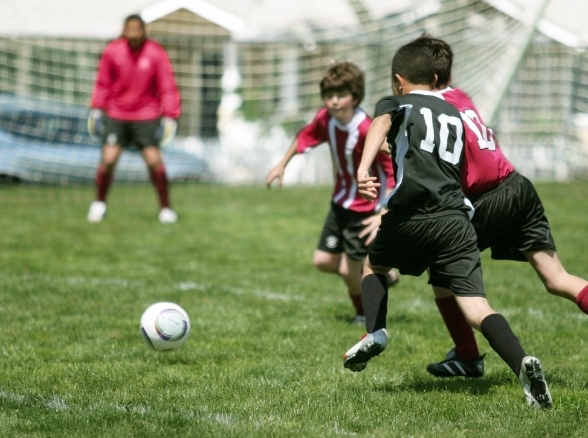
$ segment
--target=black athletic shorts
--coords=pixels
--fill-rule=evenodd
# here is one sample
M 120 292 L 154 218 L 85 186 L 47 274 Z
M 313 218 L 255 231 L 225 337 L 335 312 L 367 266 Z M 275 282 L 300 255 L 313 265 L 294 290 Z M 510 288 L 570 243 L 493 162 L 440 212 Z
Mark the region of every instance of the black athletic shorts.
M 141 121 L 125 121 L 113 119 L 105 117 L 105 128 L 102 137 L 103 144 L 116 145 L 124 147 L 134 147 L 140 149 L 149 146 L 159 147 L 159 143 L 161 138 L 162 133 L 160 119 Z
M 478 239 L 478 247 L 480 251 L 490 248 L 492 259 L 503 260 L 528 261 L 522 253 L 544 250 L 556 250 L 553 236 L 541 201 L 532 183 L 526 177 L 514 171 L 510 176 L 496 188 L 472 200 L 475 208 L 475 213 L 472 220 Z
M 485 296 L 479 251 L 476 245 L 476 236 L 474 228 L 464 213 L 455 211 L 407 218 L 399 217 L 390 212 L 383 215 L 379 233 L 369 249 L 369 258 L 371 265 L 397 269 L 404 275 L 420 276 L 430 267 L 430 284 L 451 289 L 456 295 L 477 296 Z
M 336 254 L 340 253 L 344 253 L 350 258 L 354 260 L 364 260 L 367 255 L 368 250 L 365 241 L 367 237 L 359 238 L 358 235 L 365 226 L 361 222 L 372 215 L 372 213 L 359 213 L 344 208 L 335 203 L 331 203 L 331 208 L 325 220 L 321 236 L 318 243 L 317 248 L 323 251 Z

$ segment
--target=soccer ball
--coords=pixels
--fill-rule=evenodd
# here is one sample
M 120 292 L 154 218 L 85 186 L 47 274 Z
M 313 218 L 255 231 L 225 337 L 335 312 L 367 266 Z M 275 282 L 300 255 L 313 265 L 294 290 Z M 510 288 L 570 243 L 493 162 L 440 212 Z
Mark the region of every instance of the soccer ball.
M 140 321 L 140 331 L 143 338 L 155 351 L 170 351 L 179 349 L 185 343 L 189 336 L 191 328 L 189 317 L 182 307 L 174 303 L 168 302 L 158 302 L 148 307 L 144 312 Z

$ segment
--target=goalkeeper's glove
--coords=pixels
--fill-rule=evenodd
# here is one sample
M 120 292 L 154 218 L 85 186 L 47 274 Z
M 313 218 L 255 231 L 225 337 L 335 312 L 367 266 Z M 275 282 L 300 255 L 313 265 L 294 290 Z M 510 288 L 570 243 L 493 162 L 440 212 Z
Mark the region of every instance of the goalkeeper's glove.
M 177 122 L 175 119 L 168 117 L 161 117 L 161 125 L 158 131 L 157 136 L 159 139 L 159 144 L 161 148 L 165 148 L 171 145 L 174 141 L 177 128 Z
M 104 114 L 102 110 L 93 107 L 90 111 L 87 122 L 87 126 L 89 134 L 94 137 L 99 137 L 103 133 L 104 129 Z

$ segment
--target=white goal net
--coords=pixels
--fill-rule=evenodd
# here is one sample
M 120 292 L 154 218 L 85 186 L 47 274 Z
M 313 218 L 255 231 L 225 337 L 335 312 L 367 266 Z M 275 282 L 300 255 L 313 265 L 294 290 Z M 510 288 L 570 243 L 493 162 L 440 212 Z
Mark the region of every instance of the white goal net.
M 390 93 L 390 61 L 396 49 L 426 31 L 449 42 L 454 50 L 453 83 L 468 92 L 498 136 L 501 145 L 518 170 L 535 180 L 585 179 L 588 160 L 588 54 L 536 29 L 540 23 L 533 14 L 545 3 L 541 0 L 521 19 L 495 7 L 498 1 L 426 0 L 387 2 L 372 0 L 283 1 L 279 0 L 247 1 L 253 12 L 247 15 L 237 2 L 207 0 L 215 8 L 202 11 L 185 7 L 160 11 L 146 6 L 143 12 L 148 24 L 149 35 L 161 43 L 169 53 L 183 99 L 177 141 L 166 155 L 166 165 L 172 169 L 172 180 L 262 184 L 268 170 L 278 161 L 299 129 L 310 120 L 321 104 L 318 83 L 332 60 L 348 60 L 357 64 L 366 72 L 367 92 L 362 107 L 371 114 L 378 98 Z M 98 61 L 107 40 L 67 36 L 4 35 L 0 34 L 0 179 L 44 183 L 92 183 L 99 154 L 97 142 L 85 133 L 85 119 Z M 319 148 L 308 155 L 296 157 L 287 171 L 286 183 L 329 183 L 332 178 L 328 148 Z M 117 175 L 118 181 L 147 181 L 146 173 L 138 154 L 131 152 L 122 158 Z

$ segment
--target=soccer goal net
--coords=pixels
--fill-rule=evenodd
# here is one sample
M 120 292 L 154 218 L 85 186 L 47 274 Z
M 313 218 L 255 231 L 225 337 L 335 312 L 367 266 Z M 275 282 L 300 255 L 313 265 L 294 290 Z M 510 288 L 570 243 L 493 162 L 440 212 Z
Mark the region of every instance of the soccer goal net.
M 390 93 L 390 61 L 396 49 L 425 32 L 446 40 L 454 50 L 453 83 L 468 92 L 498 136 L 502 148 L 520 171 L 535 180 L 566 180 L 585 177 L 588 160 L 588 60 L 586 53 L 538 30 L 541 1 L 518 18 L 493 6 L 493 1 L 433 0 L 386 2 L 367 0 L 296 2 L 268 1 L 255 3 L 254 20 L 242 8 L 231 10 L 232 3 L 209 0 L 223 14 L 202 14 L 184 7 L 159 14 L 153 9 L 143 10 L 150 36 L 162 44 L 170 56 L 182 98 L 182 114 L 175 144 L 164 155 L 172 180 L 258 184 L 286 150 L 298 130 L 310 121 L 321 104 L 318 82 L 332 61 L 348 60 L 358 64 L 366 73 L 366 96 L 361 106 L 371 115 L 378 98 Z M 85 120 L 99 58 L 107 40 L 56 36 L 3 35 L 0 44 L 0 179 L 45 183 L 92 183 L 100 152 L 98 141 L 86 133 Z M 285 183 L 330 183 L 333 176 L 328 148 L 318 148 L 312 152 L 295 158 L 287 170 Z M 119 181 L 147 181 L 146 171 L 137 151 L 124 153 L 116 177 Z

